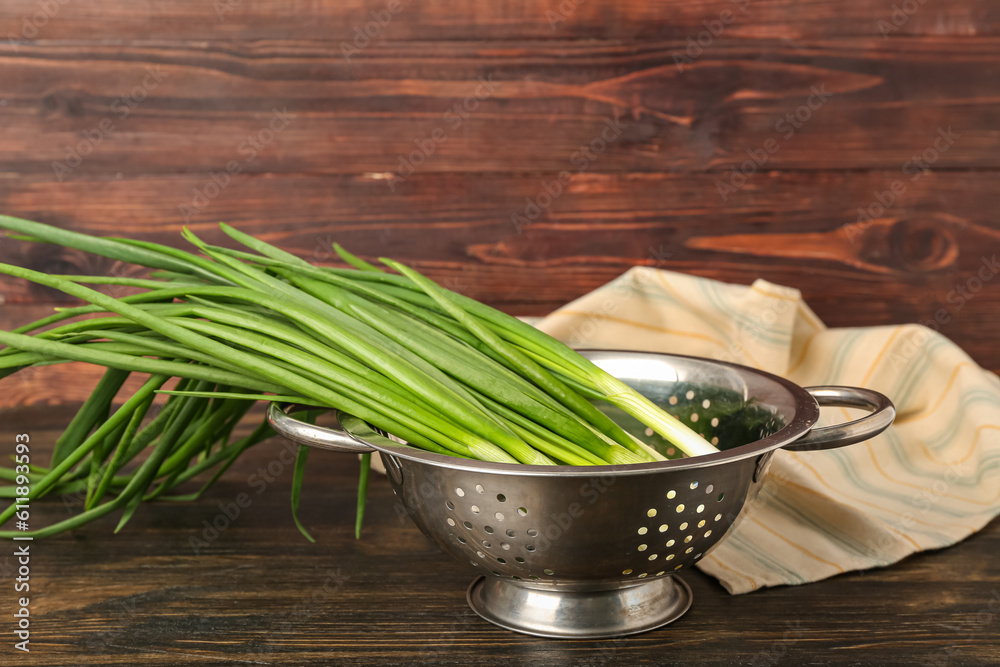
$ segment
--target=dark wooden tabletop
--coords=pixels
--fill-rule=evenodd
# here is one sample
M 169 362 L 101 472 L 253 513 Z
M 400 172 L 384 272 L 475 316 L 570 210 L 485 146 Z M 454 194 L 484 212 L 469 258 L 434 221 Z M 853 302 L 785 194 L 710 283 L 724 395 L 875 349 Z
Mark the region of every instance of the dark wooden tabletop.
M 374 478 L 362 540 L 353 539 L 356 461 L 352 455 L 314 452 L 303 492 L 302 519 L 317 541 L 310 545 L 293 526 L 289 510 L 290 468 L 281 463 L 283 442 L 277 437 L 250 450 L 201 501 L 190 504 L 158 503 L 142 507 L 122 532 L 114 536 L 115 516 L 71 533 L 31 544 L 31 654 L 12 650 L 14 560 L 8 548 L 0 558 L 1 665 L 482 665 L 505 664 L 562 665 L 821 665 L 825 667 L 869 665 L 995 665 L 1000 663 L 1000 529 L 998 522 L 949 550 L 916 555 L 890 568 L 845 575 L 805 586 L 777 588 L 733 597 L 712 578 L 692 569 L 682 575 L 694 591 L 694 607 L 675 624 L 634 637 L 599 641 L 553 640 L 530 637 L 503 630 L 479 618 L 466 604 L 465 591 L 475 574 L 444 555 L 404 517 L 385 478 Z M 62 414 L 43 407 L 0 411 L 0 437 L 9 441 L 15 433 L 29 432 L 40 456 L 57 434 Z M 38 522 L 65 517 L 68 506 L 59 498 L 40 503 L 31 519 Z M 205 529 L 228 508 L 229 514 L 241 493 L 251 500 L 218 534 Z M 270 466 L 283 468 L 264 488 L 249 476 Z

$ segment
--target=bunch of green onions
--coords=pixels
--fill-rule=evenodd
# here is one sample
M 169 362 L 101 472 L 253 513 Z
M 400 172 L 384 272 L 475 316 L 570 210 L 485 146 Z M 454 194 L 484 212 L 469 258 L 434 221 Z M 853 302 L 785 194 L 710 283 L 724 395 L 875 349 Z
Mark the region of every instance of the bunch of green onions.
M 95 237 L 2 215 L 0 225 L 23 240 L 56 244 L 153 269 L 150 278 L 51 275 L 0 263 L 0 272 L 59 290 L 91 304 L 60 311 L 0 336 L 0 378 L 26 367 L 80 360 L 108 368 L 106 375 L 56 445 L 50 467 L 31 472 L 32 498 L 85 489 L 84 513 L 36 532 L 39 537 L 68 529 L 123 508 L 122 526 L 143 499 L 197 497 L 247 448 L 273 434 L 265 422 L 247 437 L 230 443 L 231 431 L 256 400 L 277 401 L 342 410 L 406 441 L 409 446 L 436 453 L 493 462 L 538 465 L 624 465 L 663 460 L 663 456 L 634 439 L 593 404 L 605 400 L 641 421 L 691 457 L 718 451 L 698 434 L 568 347 L 523 322 L 442 287 L 397 261 L 381 260 L 396 274 L 376 267 L 335 246 L 350 269 L 318 267 L 224 224 L 221 230 L 246 249 L 236 250 L 207 244 L 186 229 L 183 234 L 201 254 L 143 241 Z M 150 375 L 145 384 L 116 411 L 111 411 L 113 397 L 131 372 Z M 169 496 L 172 488 L 212 469 L 214 476 L 196 494 Z M 293 515 L 297 507 L 307 450 L 300 447 L 293 482 Z M 84 285 L 124 285 L 141 291 L 118 299 Z M 169 397 L 154 420 L 145 419 L 158 392 Z M 127 463 L 148 450 L 148 456 L 133 474 L 117 475 Z M 362 480 L 367 480 L 368 455 L 362 457 Z M 0 515 L 0 525 L 13 515 L 13 505 Z M 172 378 L 180 378 L 171 392 L 162 388 Z M 2 470 L 0 477 L 13 480 L 13 470 Z M 0 488 L 10 498 L 12 487 Z

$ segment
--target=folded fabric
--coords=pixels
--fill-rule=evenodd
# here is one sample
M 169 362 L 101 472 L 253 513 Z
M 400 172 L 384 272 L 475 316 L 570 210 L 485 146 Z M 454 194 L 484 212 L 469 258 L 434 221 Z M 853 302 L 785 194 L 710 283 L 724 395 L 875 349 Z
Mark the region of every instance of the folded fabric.
M 536 322 L 539 328 L 573 346 L 671 352 L 731 361 L 782 375 L 802 386 L 833 384 L 867 387 L 884 393 L 896 404 L 897 422 L 873 440 L 836 450 L 799 453 L 777 451 L 759 496 L 746 508 L 742 522 L 698 565 L 735 595 L 779 584 L 802 584 L 845 572 L 890 564 L 915 552 L 952 545 L 980 529 L 1000 512 L 1000 379 L 976 365 L 960 348 L 943 336 L 917 324 L 829 330 L 809 308 L 797 290 L 759 280 L 749 287 L 640 267 Z M 850 420 L 848 410 L 824 409 L 823 424 Z

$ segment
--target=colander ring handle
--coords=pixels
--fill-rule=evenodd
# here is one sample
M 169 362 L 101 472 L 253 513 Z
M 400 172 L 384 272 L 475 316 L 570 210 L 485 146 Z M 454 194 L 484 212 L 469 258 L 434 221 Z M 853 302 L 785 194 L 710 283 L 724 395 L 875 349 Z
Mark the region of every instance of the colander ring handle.
M 867 440 L 881 433 L 893 422 L 895 415 L 894 405 L 886 396 L 878 392 L 863 388 L 839 386 L 816 386 L 804 388 L 820 406 L 850 407 L 869 410 L 871 414 L 847 423 L 824 427 L 814 428 L 806 435 L 782 448 L 791 451 L 811 451 L 832 449 Z
M 306 423 L 289 416 L 287 412 L 293 405 L 282 405 L 272 402 L 269 407 L 267 413 L 267 420 L 277 433 L 295 442 L 317 448 L 339 452 L 358 453 L 368 453 L 378 450 L 361 442 L 342 430 L 327 428 Z

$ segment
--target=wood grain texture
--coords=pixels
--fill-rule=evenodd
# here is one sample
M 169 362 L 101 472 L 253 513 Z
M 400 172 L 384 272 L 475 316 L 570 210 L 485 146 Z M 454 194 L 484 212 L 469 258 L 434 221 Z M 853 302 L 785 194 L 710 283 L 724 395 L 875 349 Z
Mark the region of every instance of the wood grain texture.
M 913 39 L 851 38 L 806 41 L 733 39 L 724 33 L 688 64 L 676 65 L 686 41 L 598 42 L 582 39 L 529 42 L 375 42 L 349 62 L 325 42 L 150 42 L 109 45 L 91 42 L 0 44 L 0 61 L 7 84 L 0 112 L 0 170 L 38 174 L 61 180 L 102 173 L 201 172 L 224 169 L 233 160 L 244 172 L 389 173 L 400 171 L 401 157 L 412 155 L 418 172 L 572 170 L 585 163 L 588 171 L 727 171 L 772 139 L 779 146 L 767 156 L 766 169 L 897 169 L 932 146 L 940 130 L 951 128 L 957 139 L 929 163 L 936 169 L 997 169 L 1000 152 L 1000 68 L 1000 37 L 970 39 L 950 36 Z M 267 129 L 276 108 L 289 117 L 282 130 L 268 138 Z M 602 149 L 600 139 L 610 118 L 620 126 Z M 598 149 L 578 157 L 594 141 Z M 263 132 L 265 141 L 246 143 Z
M 215 239 L 208 224 L 225 219 L 313 259 L 326 260 L 334 239 L 369 257 L 388 254 L 415 264 L 451 287 L 520 314 L 543 314 L 640 263 L 742 283 L 761 277 L 800 288 L 821 317 L 834 326 L 925 321 L 942 309 L 955 320 L 943 329 L 990 369 L 1000 367 L 994 344 L 1000 289 L 992 281 L 959 309 L 947 297 L 1000 248 L 996 218 L 1000 56 L 996 2 L 966 1 L 904 13 L 885 37 L 878 21 L 891 20 L 892 7 L 866 0 L 830 5 L 772 0 L 709 2 L 487 4 L 406 4 L 365 48 L 347 58 L 339 45 L 384 6 L 376 2 L 269 3 L 258 0 L 187 1 L 147 8 L 121 2 L 60 2 L 53 16 L 36 20 L 39 4 L 16 0 L 0 9 L 0 56 L 4 85 L 0 109 L 0 211 L 99 233 L 131 235 L 172 243 L 184 222 Z M 76 253 L 1 243 L 0 259 L 44 270 L 125 270 Z M 58 301 L 58 294 L 2 279 L 6 303 Z M 737 191 L 720 192 L 749 153 L 768 157 Z M 467 116 L 443 116 L 475 92 L 483 76 L 497 85 Z M 399 161 L 427 143 L 437 129 L 443 138 L 409 175 Z M 610 124 L 622 127 L 592 158 L 582 153 Z M 276 108 L 294 116 L 280 132 L 262 135 Z M 906 189 L 883 211 L 877 200 L 895 182 Z M 737 12 L 718 37 L 710 27 L 724 9 Z M 565 172 L 564 184 L 550 205 L 545 187 Z M 833 95 L 821 106 L 807 108 L 817 86 Z M 858 206 L 876 211 L 872 225 L 857 226 Z M 804 109 L 810 118 L 795 128 L 784 116 Z M 515 213 L 532 218 L 521 230 L 510 221 Z M 694 43 L 690 64 L 676 61 Z M 954 141 L 933 147 L 950 128 Z M 566 14 L 552 30 L 552 10 Z
M 893 5 L 879 0 L 846 0 L 836 3 L 805 3 L 792 0 L 696 0 L 689 2 L 664 0 L 609 2 L 546 0 L 502 0 L 490 3 L 416 2 L 401 0 L 402 9 L 377 37 L 384 41 L 409 40 L 468 41 L 511 38 L 562 39 L 575 36 L 590 38 L 643 39 L 668 36 L 684 38 L 705 28 L 702 22 L 718 17 L 722 11 L 745 9 L 729 29 L 745 38 L 777 37 L 787 39 L 815 36 L 882 35 L 879 19 L 891 20 Z M 89 3 L 55 0 L 60 6 L 52 18 L 24 37 L 55 40 L 78 39 L 81 34 L 95 40 L 117 40 L 124 34 L 141 38 L 175 38 L 209 40 L 315 39 L 336 43 L 354 38 L 354 28 L 372 20 L 371 11 L 384 12 L 389 0 L 293 0 L 279 3 L 266 0 L 181 0 L 148 6 L 114 0 L 101 3 L 98 12 Z M 917 4 L 920 10 L 909 14 L 892 36 L 993 35 L 1000 33 L 1000 8 L 995 0 L 965 0 L 946 4 Z M 22 35 L 25 17 L 30 19 L 41 9 L 37 0 L 7 0 L 0 23 L 1 34 Z
M 942 330 L 986 368 L 1000 369 L 995 333 L 1000 327 L 1000 281 L 994 278 L 978 284 L 976 274 L 1000 252 L 1000 229 L 992 212 L 1000 208 L 1000 178 L 994 173 L 930 172 L 913 181 L 899 171 L 831 173 L 760 173 L 725 203 L 717 195 L 718 174 L 578 174 L 534 221 L 518 228 L 510 216 L 525 214 L 526 198 L 535 201 L 557 174 L 418 174 L 390 193 L 384 181 L 367 176 L 281 175 L 239 175 L 190 222 L 195 232 L 219 243 L 227 242 L 214 225 L 220 219 L 316 262 L 331 263 L 335 241 L 370 259 L 385 255 L 413 264 L 449 287 L 516 314 L 543 315 L 639 264 L 745 284 L 758 277 L 801 289 L 806 300 L 830 327 L 930 321 L 943 309 Z M 41 178 L 0 177 L 0 201 L 4 210 L 96 234 L 118 234 L 124 228 L 137 237 L 181 246 L 179 209 L 205 181 L 199 175 L 91 179 L 55 184 Z M 47 272 L 111 274 L 132 271 L 107 261 L 53 247 L 10 242 L 0 245 L 0 260 Z M 7 304 L 62 300 L 52 291 L 0 277 Z M 869 208 L 896 181 L 908 188 L 882 216 L 859 226 L 857 208 Z
M 628 639 L 602 641 L 546 640 L 508 632 L 481 620 L 465 604 L 465 590 L 474 574 L 446 557 L 395 511 L 395 500 L 384 477 L 373 479 L 365 529 L 361 541 L 353 540 L 354 457 L 314 451 L 303 491 L 302 518 L 318 541 L 309 545 L 294 528 L 289 514 L 290 470 L 286 467 L 259 494 L 249 480 L 258 469 L 279 460 L 282 443 L 275 438 L 249 451 L 208 494 L 195 504 L 159 503 L 142 507 L 119 535 L 111 535 L 118 517 L 110 516 L 79 531 L 32 544 L 32 654 L 15 657 L 3 647 L 4 663 L 30 665 L 476 665 L 494 664 L 573 665 L 823 665 L 828 666 L 939 664 L 988 667 L 1000 661 L 1000 616 L 996 612 L 1000 566 L 1000 523 L 948 550 L 916 555 L 888 568 L 851 574 L 804 586 L 777 588 L 732 598 L 712 579 L 694 570 L 681 574 L 694 590 L 694 607 L 674 625 Z M 59 432 L 52 427 L 71 413 L 39 409 L 0 412 L 0 439 L 28 431 L 39 457 Z M 242 492 L 253 502 L 197 555 L 189 542 Z M 35 505 L 32 521 L 60 519 L 67 511 L 58 498 Z M 0 585 L 12 589 L 13 558 L 1 555 Z M 13 594 L 1 597 L 0 610 L 8 619 L 13 611 Z

